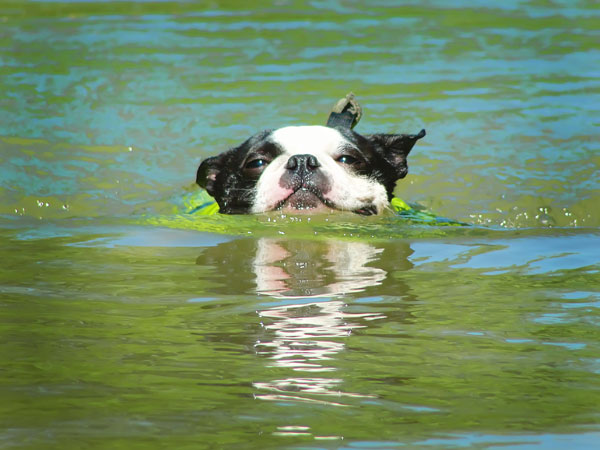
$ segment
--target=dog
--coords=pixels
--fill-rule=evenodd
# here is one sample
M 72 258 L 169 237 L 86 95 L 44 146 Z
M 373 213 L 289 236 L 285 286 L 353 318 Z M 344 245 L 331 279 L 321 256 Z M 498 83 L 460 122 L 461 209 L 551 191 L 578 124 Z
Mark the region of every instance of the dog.
M 408 172 L 407 157 L 417 140 L 425 136 L 425 129 L 416 134 L 379 134 L 361 135 L 351 129 L 357 122 L 357 114 L 344 110 L 348 120 L 336 120 L 344 117 L 332 112 L 327 126 L 291 126 L 261 132 L 251 137 L 240 145 L 216 156 L 210 157 L 201 162 L 196 175 L 196 183 L 205 189 L 217 201 L 221 214 L 254 214 L 277 210 L 286 213 L 317 213 L 335 210 L 352 212 L 361 215 L 373 215 L 380 214 L 389 207 L 397 180 L 404 178 Z

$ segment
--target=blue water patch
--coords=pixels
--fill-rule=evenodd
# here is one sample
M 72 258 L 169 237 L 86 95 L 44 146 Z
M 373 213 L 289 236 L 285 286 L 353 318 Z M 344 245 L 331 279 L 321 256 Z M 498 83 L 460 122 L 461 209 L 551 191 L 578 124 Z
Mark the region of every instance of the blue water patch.
M 187 300 L 188 303 L 206 303 L 214 301 L 219 299 L 215 297 L 200 297 L 196 298 L 192 298 Z
M 572 291 L 574 292 L 569 292 L 561 294 L 561 297 L 568 300 L 572 300 L 593 299 L 600 299 L 600 292 L 582 291 Z M 580 304 L 578 303 L 573 305 L 575 307 Z
M 216 236 L 210 233 L 181 231 L 181 230 L 164 229 L 158 228 L 154 229 L 150 228 L 121 228 L 121 232 L 115 235 L 105 236 L 71 244 L 71 246 L 84 247 L 104 247 L 113 248 L 118 246 L 141 247 L 180 247 L 184 248 L 199 247 L 211 247 L 232 240 L 226 235 L 220 235 Z
M 372 297 L 364 297 L 354 300 L 354 303 L 374 303 L 381 302 L 384 298 L 381 296 L 376 296 Z
M 570 321 L 570 317 L 565 313 L 547 313 L 533 319 L 534 322 L 543 324 L 552 325 L 565 324 Z
M 583 349 L 587 347 L 587 345 L 583 343 L 578 343 L 556 342 L 544 342 L 543 345 L 547 345 L 561 347 L 571 350 L 579 350 Z
M 536 448 L 540 449 L 549 450 L 582 449 L 592 449 L 597 447 L 598 442 L 600 442 L 600 433 L 590 432 L 591 433 L 571 434 L 542 434 L 530 435 L 526 434 L 510 435 L 475 434 L 465 435 L 452 435 L 447 437 L 433 438 L 417 442 L 414 444 L 428 446 L 442 446 L 462 448 L 476 448 L 480 446 L 486 447 L 490 445 L 499 446 L 503 449 L 518 450 L 524 450 Z
M 518 239 L 493 241 L 493 243 L 502 247 L 489 247 L 489 251 L 473 255 L 466 262 L 454 265 L 455 268 L 491 269 L 501 270 L 509 268 L 513 269 L 518 268 L 529 274 L 539 274 L 579 268 L 596 265 L 600 246 L 600 237 L 594 234 L 588 235 L 582 235 L 547 238 L 543 237 L 527 237 Z
M 459 257 L 462 254 L 470 250 L 473 246 L 467 245 L 454 244 L 445 242 L 415 242 L 410 245 L 413 253 L 410 257 L 410 261 L 417 266 L 427 263 L 441 262 L 446 261 L 452 261 Z
M 597 302 L 592 302 L 570 303 L 565 303 L 561 304 L 561 307 L 566 309 L 585 308 L 600 308 L 600 301 L 595 301 Z
M 284 306 L 291 306 L 306 305 L 316 303 L 325 303 L 329 302 L 333 300 L 331 296 L 315 297 L 297 296 L 299 297 L 287 298 L 283 299 L 279 301 L 268 302 L 264 302 L 259 304 L 260 308 L 264 308 L 265 309 Z

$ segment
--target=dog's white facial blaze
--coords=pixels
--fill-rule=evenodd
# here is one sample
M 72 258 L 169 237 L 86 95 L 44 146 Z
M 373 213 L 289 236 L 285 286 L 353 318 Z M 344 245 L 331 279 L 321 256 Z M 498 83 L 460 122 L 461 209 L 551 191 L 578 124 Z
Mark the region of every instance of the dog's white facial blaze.
M 335 129 L 322 126 L 300 126 L 280 128 L 272 133 L 269 140 L 276 144 L 284 151 L 265 168 L 256 185 L 256 192 L 251 212 L 258 213 L 269 211 L 274 209 L 293 193 L 293 189 L 282 187 L 280 180 L 287 170 L 285 166 L 292 155 L 310 154 L 317 158 L 320 165 L 319 169 L 330 183 L 330 188 L 327 192 L 323 192 L 323 197 L 334 209 L 353 211 L 366 207 L 375 207 L 378 214 L 389 204 L 385 188 L 379 183 L 364 176 L 358 175 L 334 159 L 340 156 L 344 148 L 354 146 Z

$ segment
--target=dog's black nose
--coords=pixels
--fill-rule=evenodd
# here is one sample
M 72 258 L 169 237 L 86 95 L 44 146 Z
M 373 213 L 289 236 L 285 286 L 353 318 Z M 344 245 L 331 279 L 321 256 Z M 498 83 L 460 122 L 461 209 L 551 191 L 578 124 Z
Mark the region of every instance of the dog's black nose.
M 305 171 L 310 172 L 316 169 L 321 166 L 321 165 L 315 156 L 308 154 L 301 154 L 290 157 L 285 166 L 286 169 L 296 172 L 297 171 Z

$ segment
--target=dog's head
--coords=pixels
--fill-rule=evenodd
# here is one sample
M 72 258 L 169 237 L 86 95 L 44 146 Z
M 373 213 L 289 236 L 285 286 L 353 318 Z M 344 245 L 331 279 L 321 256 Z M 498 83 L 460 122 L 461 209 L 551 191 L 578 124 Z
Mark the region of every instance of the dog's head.
M 349 211 L 365 215 L 381 213 L 389 203 L 397 180 L 407 176 L 407 156 L 417 140 L 425 136 L 425 129 L 416 135 L 396 134 L 383 134 L 361 135 L 349 129 L 318 126 L 297 126 L 262 132 L 250 138 L 239 146 L 221 154 L 203 161 L 197 171 L 197 183 L 217 200 L 221 212 L 230 214 L 259 213 L 278 209 L 296 212 L 304 211 L 313 212 L 333 210 Z

